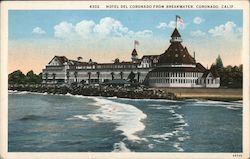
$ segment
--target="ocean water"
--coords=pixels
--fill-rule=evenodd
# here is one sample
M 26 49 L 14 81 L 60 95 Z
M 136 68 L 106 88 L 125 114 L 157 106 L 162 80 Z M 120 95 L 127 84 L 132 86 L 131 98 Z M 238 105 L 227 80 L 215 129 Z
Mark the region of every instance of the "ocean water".
M 74 96 L 69 94 L 65 95 L 55 95 L 13 91 L 9 93 L 9 118 L 8 151 L 11 152 L 131 152 L 231 152 L 242 152 L 242 101 L 228 102 L 197 100 L 193 99 L 178 101 L 171 100 L 123 99 L 116 98 L 94 97 Z

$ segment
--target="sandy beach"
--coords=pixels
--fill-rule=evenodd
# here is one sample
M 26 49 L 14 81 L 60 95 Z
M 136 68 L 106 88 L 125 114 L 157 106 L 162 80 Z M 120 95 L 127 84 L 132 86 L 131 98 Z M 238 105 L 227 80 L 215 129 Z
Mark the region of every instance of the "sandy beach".
M 242 89 L 216 88 L 161 88 L 162 90 L 174 93 L 178 99 L 195 98 L 201 99 L 220 100 L 242 100 L 243 94 L 243 93 Z

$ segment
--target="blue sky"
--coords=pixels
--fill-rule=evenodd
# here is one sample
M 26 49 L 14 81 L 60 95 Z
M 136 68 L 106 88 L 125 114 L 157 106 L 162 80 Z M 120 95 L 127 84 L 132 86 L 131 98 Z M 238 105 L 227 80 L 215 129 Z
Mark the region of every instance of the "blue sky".
M 156 36 L 164 34 L 168 36 L 172 29 L 157 29 L 156 26 L 161 22 L 167 22 L 175 20 L 175 15 L 180 15 L 184 21 L 187 25 L 186 29 L 182 31 L 182 34 L 188 36 L 188 31 L 199 29 L 205 31 L 215 26 L 219 25 L 228 21 L 233 21 L 237 26 L 242 27 L 242 12 L 238 10 L 231 11 L 227 10 L 220 10 L 216 11 L 206 10 L 195 10 L 191 11 L 181 10 L 160 10 L 156 11 L 148 10 L 106 10 L 93 11 L 83 10 L 67 10 L 69 11 L 61 10 L 52 11 L 46 10 L 40 10 L 36 11 L 32 10 L 18 11 L 14 10 L 9 12 L 9 35 L 10 39 L 14 39 L 37 38 L 32 32 L 33 28 L 38 26 L 45 30 L 47 34 L 42 37 L 53 37 L 54 31 L 54 26 L 62 21 L 66 21 L 74 24 L 82 20 L 92 20 L 95 22 L 99 22 L 101 18 L 107 17 L 111 17 L 121 22 L 125 26 L 132 30 L 137 31 L 141 30 L 148 29 L 152 30 Z M 195 17 L 201 17 L 205 20 L 203 24 L 199 25 L 192 22 Z
M 221 55 L 224 60 L 225 65 L 241 63 L 241 58 L 242 33 L 242 10 L 9 10 L 9 48 L 11 71 L 25 64 L 18 60 L 19 64 L 14 63 L 15 59 L 28 53 L 30 56 L 39 57 L 41 63 L 35 68 L 39 73 L 39 68 L 44 66 L 54 55 L 63 55 L 73 59 L 77 56 L 82 56 L 86 59 L 91 58 L 99 62 L 110 62 L 110 58 L 116 57 L 126 60 L 130 60 L 130 52 L 133 47 L 133 40 L 139 40 L 140 44 L 138 48 L 139 55 L 150 54 L 160 54 L 166 50 L 169 45 L 169 39 L 175 25 L 175 15 L 181 16 L 184 22 L 179 24 L 179 30 L 184 41 L 184 45 L 189 49 L 191 55 L 193 51 L 197 52 L 197 58 L 206 65 L 211 65 L 217 56 Z M 107 58 L 100 58 L 100 53 Z

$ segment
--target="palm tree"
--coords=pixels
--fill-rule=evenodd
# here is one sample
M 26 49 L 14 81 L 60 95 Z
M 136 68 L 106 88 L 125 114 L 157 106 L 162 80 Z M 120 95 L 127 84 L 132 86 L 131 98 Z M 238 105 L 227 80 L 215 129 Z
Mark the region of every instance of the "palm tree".
M 132 83 L 134 82 L 135 74 L 132 70 L 128 76 L 129 81 Z
M 68 70 L 66 75 L 67 77 L 67 83 L 69 83 L 70 74 Z
M 78 72 L 76 71 L 74 72 L 75 82 L 77 82 L 77 80 Z
M 56 75 L 54 72 L 52 75 L 53 79 L 53 83 L 55 83 Z
M 90 85 L 91 82 L 91 72 L 88 72 L 88 79 Z
M 137 75 L 137 80 L 139 84 L 140 76 L 140 72 L 138 72 Z
M 111 72 L 112 80 L 114 80 L 114 72 Z
M 101 72 L 97 72 L 98 83 L 99 83 L 100 73 Z
M 120 76 L 122 80 L 123 78 L 123 72 L 120 72 Z
M 45 74 L 45 79 L 47 85 L 48 78 L 48 74 L 49 75 L 47 71 Z
M 79 61 L 83 59 L 83 58 L 79 56 L 78 58 L 77 56 L 77 61 Z
M 114 63 L 120 63 L 119 57 L 118 59 L 117 57 L 114 61 L 113 59 Z

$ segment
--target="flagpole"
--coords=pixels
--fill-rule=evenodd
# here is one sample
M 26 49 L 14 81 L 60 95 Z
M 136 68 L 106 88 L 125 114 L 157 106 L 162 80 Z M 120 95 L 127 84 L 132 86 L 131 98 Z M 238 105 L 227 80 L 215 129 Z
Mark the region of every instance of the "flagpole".
M 176 30 L 177 28 L 177 14 L 176 16 Z

